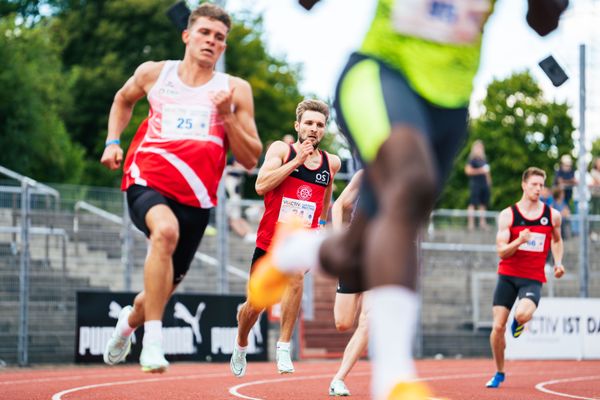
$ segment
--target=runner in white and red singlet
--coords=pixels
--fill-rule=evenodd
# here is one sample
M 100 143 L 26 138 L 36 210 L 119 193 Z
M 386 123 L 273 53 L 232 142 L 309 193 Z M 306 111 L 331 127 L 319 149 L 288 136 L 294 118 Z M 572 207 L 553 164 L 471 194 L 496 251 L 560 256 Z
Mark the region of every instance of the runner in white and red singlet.
M 326 221 L 331 196 L 333 179 L 341 164 L 339 157 L 318 149 L 320 143 L 324 135 L 329 113 L 328 107 L 324 102 L 316 100 L 305 100 L 300 103 L 296 110 L 295 130 L 298 134 L 298 140 L 291 145 L 277 140 L 269 148 L 266 154 L 264 163 L 259 172 L 256 183 L 257 194 L 264 196 L 265 212 L 259 226 L 255 251 L 252 260 L 251 274 L 255 264 L 268 250 L 277 224 L 292 220 L 301 220 L 305 227 L 316 229 L 321 221 Z M 301 303 L 303 287 L 303 273 L 298 273 L 291 278 L 281 302 L 281 330 L 276 353 L 278 373 L 293 373 L 294 369 L 290 355 L 290 341 Z M 230 364 L 232 373 L 239 378 L 245 374 L 248 334 L 262 311 L 251 306 L 247 301 L 238 311 L 238 334 Z
M 141 368 L 147 372 L 163 372 L 168 366 L 162 347 L 162 317 L 167 301 L 188 270 L 208 222 L 210 209 L 216 205 L 216 191 L 226 163 L 226 155 L 229 148 L 237 160 L 248 169 L 254 167 L 262 150 L 254 119 L 254 110 L 251 86 L 245 80 L 215 71 L 215 64 L 226 47 L 226 40 L 231 24 L 230 16 L 222 9 L 211 4 L 203 4 L 192 12 L 181 38 L 186 46 L 183 61 L 145 62 L 138 67 L 133 75 L 116 94 L 110 112 L 106 145 L 101 161 L 109 169 L 118 169 L 124 156 L 118 139 L 130 120 L 135 103 L 146 95 L 150 106 L 149 116 L 140 126 L 131 144 L 125 161 L 122 189 L 126 191 L 131 221 L 148 236 L 150 245 L 144 268 L 144 290 L 136 296 L 133 306 L 124 307 L 104 353 L 104 361 L 111 365 L 124 361 L 130 349 L 132 332 L 144 323 L 143 349 L 140 356 Z
M 493 326 L 490 338 L 490 342 L 497 372 L 485 385 L 489 388 L 498 388 L 505 379 L 504 368 L 505 330 L 508 317 L 514 303 L 518 299 L 511 330 L 514 337 L 519 337 L 523 331 L 525 323 L 531 320 L 540 300 L 542 284 L 546 282 L 544 270 L 548 253 L 551 249 L 554 260 L 554 277 L 559 278 L 566 272 L 562 264 L 563 250 L 563 243 L 561 235 L 561 213 L 543 203 L 540 198 L 546 177 L 545 171 L 531 166 L 522 174 L 522 184 L 523 194 L 521 200 L 514 205 L 503 210 L 499 216 L 496 244 L 499 257 L 498 280 L 493 299 Z

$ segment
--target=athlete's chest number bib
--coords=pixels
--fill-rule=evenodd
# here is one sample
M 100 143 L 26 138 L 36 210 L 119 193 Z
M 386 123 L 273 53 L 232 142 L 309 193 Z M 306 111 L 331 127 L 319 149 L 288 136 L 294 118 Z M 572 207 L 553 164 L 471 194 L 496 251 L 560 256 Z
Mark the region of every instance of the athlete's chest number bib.
M 171 104 L 164 104 L 162 112 L 162 120 L 161 131 L 164 136 L 184 136 L 196 138 L 204 138 L 208 137 L 210 124 L 211 109 L 208 107 Z
M 283 197 L 278 218 L 278 222 L 287 222 L 294 218 L 300 218 L 303 222 L 305 227 L 311 227 L 316 210 L 316 203 L 307 201 Z
M 523 251 L 538 252 L 543 252 L 546 238 L 546 235 L 540 233 L 532 232 L 530 238 L 527 242 L 522 244 L 518 249 Z
M 483 25 L 491 11 L 491 0 L 396 0 L 392 12 L 392 25 L 397 32 L 406 35 L 443 43 L 466 44 L 473 43 L 480 37 Z

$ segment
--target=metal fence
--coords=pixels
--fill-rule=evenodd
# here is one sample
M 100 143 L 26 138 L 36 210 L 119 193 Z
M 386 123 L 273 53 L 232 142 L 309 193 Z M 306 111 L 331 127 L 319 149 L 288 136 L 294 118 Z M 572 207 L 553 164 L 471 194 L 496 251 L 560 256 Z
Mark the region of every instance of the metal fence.
M 143 283 L 143 264 L 147 251 L 146 238 L 132 226 L 126 213 L 123 194 L 117 189 L 96 188 L 67 185 L 44 185 L 0 167 L 0 173 L 10 178 L 0 182 L 0 318 L 0 359 L 10 364 L 19 364 L 72 361 L 75 344 L 75 292 L 82 289 L 141 291 Z M 481 354 L 484 345 L 487 350 L 487 331 L 491 318 L 491 300 L 497 264 L 494 242 L 496 212 L 486 212 L 489 231 L 468 231 L 466 210 L 438 210 L 433 215 L 422 241 L 422 289 L 423 297 L 421 341 L 423 356 L 445 351 L 449 354 Z M 244 294 L 254 242 L 238 235 L 229 229 L 227 200 L 221 188 L 219 206 L 212 215 L 210 225 L 188 274 L 178 290 L 183 292 Z M 590 216 L 586 222 L 589 233 L 582 236 L 590 243 L 587 281 L 583 282 L 578 272 L 581 258 L 579 251 L 581 236 L 577 219 L 564 221 L 572 232 L 565 242 L 564 263 L 569 273 L 561 280 L 550 280 L 543 295 L 556 296 L 579 296 L 581 286 L 587 286 L 591 296 L 600 296 L 600 259 L 595 243 L 600 237 L 600 216 Z M 235 209 L 255 231 L 263 211 L 262 201 L 250 200 L 229 201 L 229 210 Z M 312 285 L 307 283 L 305 317 L 311 317 Z

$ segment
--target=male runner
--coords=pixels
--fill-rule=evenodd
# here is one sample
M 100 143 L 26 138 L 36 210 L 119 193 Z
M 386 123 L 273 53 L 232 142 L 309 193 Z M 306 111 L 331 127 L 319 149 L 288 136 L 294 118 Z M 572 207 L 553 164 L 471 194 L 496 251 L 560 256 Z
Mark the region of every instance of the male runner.
M 270 245 L 276 224 L 288 222 L 296 218 L 301 218 L 303 226 L 313 229 L 319 227 L 319 219 L 326 220 L 332 189 L 333 178 L 340 168 L 341 163 L 338 157 L 317 149 L 324 136 L 330 108 L 323 102 L 316 100 L 304 100 L 297 106 L 294 126 L 299 139 L 291 145 L 278 140 L 269 147 L 265 157 L 265 161 L 259 171 L 256 183 L 256 190 L 259 195 L 264 196 L 265 212 L 258 228 L 256 247 L 252 260 L 251 275 L 257 262 L 265 254 Z M 281 329 L 276 353 L 278 373 L 293 373 L 294 369 L 290 355 L 290 342 L 302 298 L 304 271 L 293 274 L 283 296 L 281 304 Z M 246 370 L 246 355 L 249 331 L 256 322 L 264 308 L 253 306 L 246 301 L 238 313 L 238 333 L 230 364 L 231 370 L 235 376 L 242 377 Z M 286 286 L 280 286 L 280 298 Z
M 540 197 L 546 177 L 546 172 L 533 166 L 524 171 L 521 184 L 523 192 L 521 200 L 514 205 L 503 210 L 499 216 L 496 243 L 500 262 L 498 268 L 498 280 L 493 299 L 493 326 L 490 338 L 490 342 L 497 372 L 485 385 L 489 388 L 496 388 L 505 380 L 504 365 L 505 336 L 506 323 L 511 309 L 518 297 L 518 301 L 511 327 L 512 334 L 516 339 L 523 332 L 524 326 L 532 317 L 540 301 L 542 284 L 546 281 L 544 269 L 548 253 L 551 249 L 554 261 L 554 276 L 559 279 L 566 272 L 562 264 L 563 244 L 561 233 L 561 213 L 541 201 Z
M 278 300 L 265 287 L 286 283 L 279 273 L 269 273 L 275 265 L 283 272 L 320 264 L 326 271 L 350 281 L 354 280 L 371 290 L 369 297 L 370 327 L 373 361 L 372 391 L 374 399 L 430 398 L 426 385 L 414 381 L 416 372 L 412 356 L 412 344 L 417 320 L 418 298 L 415 292 L 418 273 L 415 244 L 420 228 L 427 219 L 446 178 L 450 173 L 455 155 L 466 138 L 467 108 L 479 62 L 483 26 L 493 8 L 492 0 L 438 1 L 422 0 L 379 0 L 372 24 L 358 52 L 352 55 L 338 82 L 335 105 L 337 118 L 343 132 L 356 149 L 366 168 L 358 211 L 348 231 L 327 239 L 300 232 L 286 238 L 288 230 L 276 235 L 272 256 L 264 258 L 249 285 L 249 301 L 263 305 Z M 568 0 L 529 0 L 527 22 L 542 36 L 557 28 L 559 17 L 568 4 Z M 308 9 L 319 0 L 299 0 Z
M 186 46 L 183 61 L 144 62 L 116 94 L 110 112 L 106 145 L 101 162 L 110 169 L 120 168 L 123 155 L 119 137 L 129 122 L 136 102 L 146 95 L 150 106 L 149 116 L 140 126 L 129 149 L 125 163 L 122 189 L 126 190 L 130 215 L 134 224 L 148 236 L 150 245 L 144 268 L 144 290 L 136 296 L 133 306 L 123 307 L 114 332 L 105 349 L 104 361 L 111 365 L 124 361 L 131 347 L 131 335 L 136 328 L 144 324 L 143 349 L 140 356 L 141 369 L 148 372 L 163 372 L 169 365 L 162 348 L 162 317 L 166 303 L 187 272 L 207 225 L 210 209 L 216 205 L 216 191 L 225 166 L 228 147 L 239 162 L 247 168 L 255 166 L 262 149 L 254 121 L 254 110 L 251 86 L 244 80 L 215 71 L 215 64 L 226 47 L 226 40 L 231 24 L 229 15 L 222 9 L 212 4 L 203 4 L 192 12 L 182 38 Z
M 340 366 L 329 385 L 329 396 L 350 396 L 350 392 L 345 383 L 345 379 L 367 347 L 368 341 L 367 310 L 365 299 L 366 293 L 339 278 L 334 306 L 334 315 L 335 325 L 338 331 L 345 331 L 353 327 L 359 308 L 358 324 L 344 351 Z M 349 223 L 358 198 L 360 184 L 364 170 L 357 171 L 335 202 L 332 207 L 332 226 L 335 231 L 340 231 Z

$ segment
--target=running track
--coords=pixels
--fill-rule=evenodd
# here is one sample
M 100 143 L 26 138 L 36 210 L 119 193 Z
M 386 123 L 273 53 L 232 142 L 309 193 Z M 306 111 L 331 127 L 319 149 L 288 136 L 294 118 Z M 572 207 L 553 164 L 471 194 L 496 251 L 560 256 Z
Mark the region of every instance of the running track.
M 174 363 L 167 373 L 161 375 L 143 374 L 135 363 L 120 367 L 88 366 L 78 367 L 68 366 L 27 369 L 10 369 L 0 370 L 0 400 L 94 400 L 141 399 L 146 400 L 169 399 L 248 399 L 252 400 L 273 399 L 331 399 L 327 394 L 328 384 L 337 367 L 338 362 L 324 361 L 313 362 L 296 362 L 296 374 L 283 376 L 276 374 L 274 363 L 250 363 L 246 377 L 240 379 L 230 376 L 228 363 Z M 486 389 L 484 385 L 494 371 L 491 360 L 426 360 L 417 362 L 420 378 L 429 382 L 436 396 L 431 399 L 473 400 L 502 399 L 519 400 L 560 399 L 600 400 L 600 361 L 516 361 L 507 363 L 507 380 L 500 389 Z M 353 399 L 370 399 L 368 389 L 370 373 L 368 362 L 359 362 L 347 380 Z

